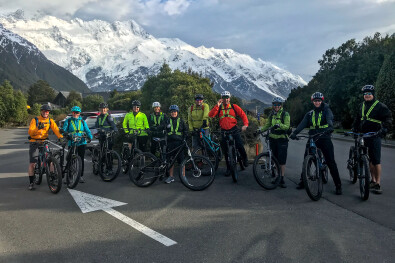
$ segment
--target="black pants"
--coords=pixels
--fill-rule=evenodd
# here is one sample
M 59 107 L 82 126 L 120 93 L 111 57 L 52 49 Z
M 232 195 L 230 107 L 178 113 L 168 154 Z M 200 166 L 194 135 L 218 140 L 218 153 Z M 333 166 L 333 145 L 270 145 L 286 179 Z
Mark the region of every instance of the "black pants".
M 159 151 L 159 143 L 153 140 L 153 138 L 151 138 L 151 142 L 150 149 L 151 153 L 155 155 L 156 152 Z M 165 146 L 165 141 L 161 141 L 160 144 L 163 150 L 163 148 L 164 144 Z
M 275 139 L 271 138 L 269 139 L 270 147 L 275 158 L 278 160 L 279 164 L 280 165 L 284 165 L 286 164 L 287 156 L 288 143 L 288 139 L 283 138 Z
M 77 146 L 77 152 L 78 156 L 80 156 L 82 163 L 82 171 L 81 176 L 83 176 L 84 172 L 84 159 L 86 146 L 85 144 L 83 145 Z M 70 148 L 69 149 L 70 151 Z
M 235 141 L 235 145 L 241 156 L 243 161 L 246 159 L 247 159 L 247 154 L 244 147 L 244 143 L 241 137 L 240 132 L 236 132 L 232 134 L 232 135 Z M 225 137 L 226 136 L 222 136 L 221 141 L 221 147 L 225 157 L 227 168 L 228 169 L 229 169 L 228 156 L 228 152 L 227 145 Z M 231 130 L 235 130 L 237 129 L 235 126 L 235 128 Z
M 337 186 L 341 186 L 341 182 L 336 162 L 335 163 L 334 152 L 334 147 L 332 142 L 330 138 L 321 138 L 316 141 L 316 145 L 322 152 L 332 177 L 335 185 Z M 309 143 L 307 143 L 305 152 L 304 157 L 308 154 Z
M 112 138 L 108 138 L 108 149 L 111 150 L 112 150 L 113 146 L 113 142 Z M 100 149 L 102 149 L 103 143 L 105 142 L 105 138 L 99 138 Z

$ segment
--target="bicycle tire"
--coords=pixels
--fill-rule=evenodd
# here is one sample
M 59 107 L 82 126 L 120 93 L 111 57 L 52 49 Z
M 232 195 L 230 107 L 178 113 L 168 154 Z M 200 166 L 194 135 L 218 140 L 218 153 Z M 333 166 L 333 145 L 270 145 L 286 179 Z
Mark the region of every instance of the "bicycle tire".
M 152 154 L 147 152 L 142 152 L 144 153 L 137 154 L 132 160 L 130 164 L 129 173 L 129 178 L 136 186 L 141 187 L 147 187 L 153 184 L 157 179 L 159 175 L 159 171 L 160 161 L 156 156 Z
M 272 155 L 272 164 L 270 168 L 268 164 L 269 162 L 269 152 L 264 152 L 255 157 L 253 165 L 253 171 L 254 177 L 258 184 L 262 187 L 267 190 L 272 190 L 276 188 L 279 184 L 281 180 L 281 174 L 280 167 L 276 158 Z
M 62 186 L 62 174 L 59 162 L 58 163 L 57 159 L 52 156 L 50 156 L 47 160 L 46 166 L 46 170 L 47 182 L 49 188 L 52 193 L 56 194 L 61 190 Z M 53 168 L 53 170 L 51 170 L 51 165 Z
M 360 164 L 359 162 L 360 168 L 359 183 L 360 193 L 361 199 L 365 201 L 368 200 L 369 196 L 369 192 L 370 176 L 369 162 L 367 157 L 366 155 L 362 155 L 361 157 Z
M 215 152 L 210 149 L 208 149 L 208 150 L 201 147 L 197 147 L 192 153 L 194 155 L 200 155 L 208 157 L 213 164 L 213 165 L 216 171 L 217 170 L 219 165 L 219 159 Z
M 319 167 L 317 163 L 316 157 L 312 155 L 307 155 L 304 160 L 302 177 L 306 191 L 311 200 L 316 201 L 317 201 L 321 198 L 323 189 L 322 177 L 320 176 Z M 314 166 L 313 173 L 312 170 L 312 166 Z
M 66 179 L 67 187 L 71 189 L 75 188 L 79 182 L 80 178 L 82 174 L 82 160 L 80 156 L 78 155 L 72 155 L 70 159 L 70 163 L 67 164 L 68 168 L 66 174 Z
M 39 185 L 40 185 L 42 181 L 42 177 L 43 175 L 42 170 L 37 166 L 39 166 L 37 161 L 34 166 L 34 175 L 33 173 L 34 179 L 34 184 Z
M 188 157 L 184 159 L 180 166 L 179 176 L 181 181 L 184 186 L 191 190 L 198 191 L 204 190 L 210 186 L 213 182 L 215 178 L 215 171 L 214 166 L 210 159 L 205 156 L 199 155 L 192 155 L 192 157 Z M 191 169 L 185 169 L 185 175 L 183 175 L 183 171 L 186 166 L 191 167 Z M 195 165 L 192 164 L 195 163 Z
M 238 158 L 238 162 L 240 166 L 241 171 L 244 171 L 246 168 L 243 161 L 242 162 L 241 156 L 238 150 L 236 148 Z
M 358 178 L 357 179 L 357 174 L 355 170 L 354 156 L 355 146 L 351 146 L 349 152 L 349 158 L 347 162 L 347 168 L 349 172 L 350 183 L 354 184 L 356 183 Z
M 124 174 L 128 173 L 129 169 L 129 164 L 130 160 L 129 159 L 130 151 L 128 147 L 123 147 L 122 150 L 121 154 L 122 166 L 122 173 Z
M 318 148 L 318 153 L 322 161 L 323 166 L 325 162 L 325 168 L 324 168 L 319 172 L 321 172 L 323 184 L 327 184 L 328 182 L 328 166 L 326 165 L 325 158 L 323 155 L 322 151 L 319 149 Z
M 103 160 L 99 160 L 99 174 L 102 180 L 106 182 L 110 182 L 117 178 L 120 172 L 121 168 L 121 158 L 117 152 L 113 150 L 107 150 L 105 154 L 102 159 Z
M 231 174 L 233 181 L 233 182 L 237 183 L 238 179 L 237 163 L 236 156 L 236 150 L 234 146 L 230 146 L 228 150 L 228 160 L 230 168 Z
M 94 175 L 98 175 L 99 173 L 99 166 L 98 162 L 99 156 L 100 155 L 99 152 L 100 152 L 98 148 L 96 147 L 95 146 L 92 150 L 92 171 Z

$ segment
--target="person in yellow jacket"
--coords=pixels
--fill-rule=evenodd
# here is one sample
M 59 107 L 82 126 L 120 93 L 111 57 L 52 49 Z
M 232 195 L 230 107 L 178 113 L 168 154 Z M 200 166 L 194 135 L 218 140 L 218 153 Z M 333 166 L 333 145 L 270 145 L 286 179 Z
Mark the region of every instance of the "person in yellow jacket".
M 64 137 L 60 133 L 59 129 L 54 120 L 49 118 L 49 112 L 51 111 L 51 107 L 47 104 L 43 104 L 40 109 L 41 111 L 41 115 L 36 117 L 31 120 L 28 132 L 29 136 L 29 141 L 31 142 L 29 148 L 29 165 L 28 169 L 29 183 L 29 190 L 34 190 L 34 167 L 37 160 L 39 151 L 38 150 L 38 144 L 40 140 L 47 139 L 48 135 L 49 129 L 51 129 L 59 139 Z
M 132 111 L 126 114 L 126 115 L 123 121 L 123 127 L 126 134 L 133 134 L 134 129 L 135 130 L 141 130 L 141 133 L 138 135 L 137 140 L 138 146 L 137 148 L 144 152 L 148 151 L 147 150 L 147 146 L 148 136 L 146 129 L 147 131 L 149 128 L 148 120 L 145 114 L 141 112 L 140 111 L 141 106 L 141 102 L 135 99 L 132 103 Z M 129 146 L 131 149 L 132 145 L 132 141 L 130 141 Z
M 209 110 L 209 105 L 203 101 L 205 97 L 201 94 L 196 94 L 195 97 L 195 104 L 194 104 L 189 108 L 188 113 L 188 119 L 189 131 L 191 132 L 195 131 L 192 136 L 192 148 L 195 149 L 200 145 L 200 139 L 199 132 L 196 130 L 204 129 L 205 135 L 208 136 L 209 134 L 209 127 L 208 122 L 209 116 L 208 116 L 210 109 Z

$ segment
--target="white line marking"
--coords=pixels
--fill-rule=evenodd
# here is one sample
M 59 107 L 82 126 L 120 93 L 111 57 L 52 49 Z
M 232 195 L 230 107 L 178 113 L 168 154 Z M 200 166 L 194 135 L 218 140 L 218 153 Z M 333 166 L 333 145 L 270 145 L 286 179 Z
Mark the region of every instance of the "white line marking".
M 166 246 L 170 246 L 176 244 L 176 242 L 157 232 L 128 217 L 117 211 L 111 208 L 118 206 L 126 205 L 128 203 L 121 202 L 98 196 L 94 195 L 71 189 L 68 190 L 83 213 L 86 213 L 99 210 L 102 210 L 118 219 L 139 231 L 144 234 L 161 243 Z

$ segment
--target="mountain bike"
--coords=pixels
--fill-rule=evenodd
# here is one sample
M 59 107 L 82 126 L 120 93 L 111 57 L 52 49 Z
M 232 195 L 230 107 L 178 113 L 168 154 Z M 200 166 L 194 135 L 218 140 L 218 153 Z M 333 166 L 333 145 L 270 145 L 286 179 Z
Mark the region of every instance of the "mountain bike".
M 274 129 L 271 128 L 265 131 L 258 131 L 254 134 L 260 135 L 264 138 L 267 151 L 263 152 L 256 156 L 253 165 L 253 173 L 256 180 L 259 185 L 267 190 L 271 190 L 276 188 L 279 184 L 281 180 L 281 172 L 279 163 L 275 156 L 274 156 L 270 147 L 269 136 Z
M 202 155 L 208 157 L 213 164 L 216 171 L 218 168 L 219 163 L 222 159 L 222 149 L 221 149 L 219 141 L 215 133 L 210 134 L 206 137 L 204 129 L 200 128 L 202 129 L 196 129 L 194 132 L 199 134 L 200 142 L 200 146 L 193 150 L 193 154 L 200 155 Z
M 354 135 L 354 146 L 351 146 L 349 152 L 349 158 L 347 161 L 347 168 L 349 172 L 350 182 L 354 184 L 359 178 L 359 183 L 360 195 L 361 199 L 365 201 L 368 200 L 369 196 L 370 173 L 369 164 L 369 158 L 367 154 L 367 148 L 364 144 L 364 138 L 372 137 L 378 135 L 378 132 L 361 133 L 349 132 L 344 133 L 345 136 Z
M 44 173 L 46 174 L 48 187 L 52 193 L 56 194 L 61 190 L 62 184 L 62 175 L 60 166 L 57 160 L 53 155 L 49 146 L 49 139 L 36 139 L 35 138 L 36 142 L 26 142 L 28 143 L 37 145 L 39 151 L 38 155 L 37 160 L 34 167 L 34 182 L 36 185 L 40 185 L 42 181 L 42 177 Z
M 321 198 L 323 189 L 323 183 L 328 181 L 328 168 L 321 150 L 317 147 L 315 142 L 323 135 L 327 134 L 327 132 L 324 132 L 313 135 L 306 136 L 304 135 L 297 136 L 297 139 L 304 138 L 308 138 L 307 154 L 304 160 L 303 165 L 302 178 L 306 191 L 308 195 L 313 201 L 317 201 Z
M 144 152 L 136 155 L 131 162 L 129 175 L 132 182 L 139 187 L 146 187 L 151 185 L 159 178 L 160 182 L 169 176 L 169 170 L 175 163 L 178 156 L 183 153 L 183 149 L 187 149 L 187 155 L 180 164 L 180 168 L 179 177 L 183 185 L 189 189 L 197 191 L 203 190 L 209 187 L 213 183 L 215 176 L 215 170 L 213 164 L 207 157 L 198 155 L 193 155 L 185 139 L 183 141 L 181 145 L 170 151 L 167 150 L 167 135 L 163 138 L 153 138 L 153 140 L 159 144 L 160 154 L 159 158 L 148 152 Z M 168 156 L 172 156 L 169 159 Z
M 66 143 L 61 145 L 61 149 L 54 151 L 53 156 L 59 161 L 62 173 L 62 178 L 66 175 L 66 184 L 68 188 L 72 189 L 76 187 L 79 182 L 80 178 L 82 175 L 82 164 L 83 160 L 81 158 L 78 154 L 77 149 L 78 142 L 87 137 L 85 134 L 81 135 L 71 134 L 63 132 L 64 137 L 68 138 L 71 142 L 71 144 L 67 151 L 66 159 L 65 156 L 65 151 Z
M 142 152 L 138 147 L 137 137 L 140 135 L 143 130 L 139 129 L 140 130 L 130 130 L 130 131 L 126 136 L 128 139 L 128 141 L 123 143 L 120 156 L 121 158 L 121 162 L 122 172 L 125 174 L 129 172 L 130 166 L 129 168 L 130 163 L 134 157 L 138 154 L 142 153 Z M 133 140 L 132 146 L 130 150 L 129 145 L 129 139 L 132 138 Z
M 234 138 L 234 134 L 240 133 L 241 132 L 237 129 L 238 130 L 225 131 L 221 131 L 221 133 L 224 139 L 225 139 L 226 147 L 228 155 L 228 162 L 231 173 L 232 178 L 234 182 L 238 182 L 238 177 L 237 164 L 239 163 L 241 170 L 245 170 L 245 167 L 240 154 L 236 147 Z
M 98 173 L 103 181 L 107 182 L 111 182 L 118 176 L 121 169 L 121 158 L 117 152 L 113 150 L 110 150 L 108 145 L 110 140 L 113 136 L 115 132 L 113 131 L 107 131 L 103 129 L 98 129 L 99 136 L 103 141 L 101 144 L 97 145 L 92 148 L 92 157 L 93 173 L 96 174 Z

